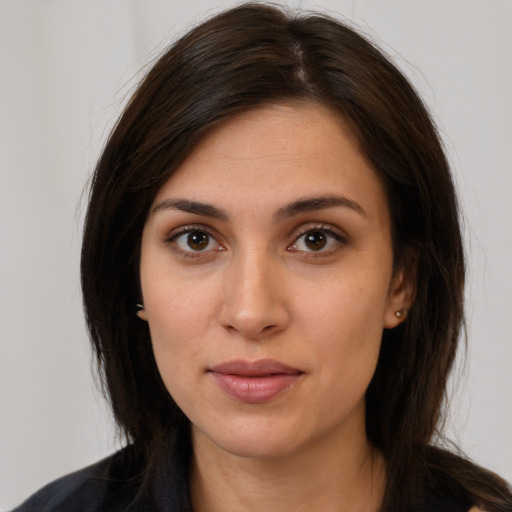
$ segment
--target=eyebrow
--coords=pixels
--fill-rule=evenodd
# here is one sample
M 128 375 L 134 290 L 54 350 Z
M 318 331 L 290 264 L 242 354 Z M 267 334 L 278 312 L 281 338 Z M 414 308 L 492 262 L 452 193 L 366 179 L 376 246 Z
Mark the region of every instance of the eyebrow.
M 278 210 L 273 217 L 275 222 L 279 222 L 302 213 L 330 208 L 337 207 L 342 207 L 350 209 L 361 215 L 366 217 L 367 213 L 361 205 L 355 201 L 342 196 L 331 195 L 317 197 L 303 198 L 286 205 Z M 152 209 L 151 214 L 170 209 L 177 210 L 202 216 L 211 217 L 225 222 L 229 221 L 229 216 L 227 212 L 210 204 L 183 199 L 172 199 L 168 198 L 158 203 Z
M 335 207 L 342 207 L 351 209 L 361 215 L 366 217 L 367 213 L 361 205 L 355 201 L 345 197 L 336 195 L 329 195 L 325 196 L 306 198 L 300 199 L 289 204 L 278 210 L 274 215 L 274 219 L 277 221 L 281 221 L 299 214 L 301 213 L 330 208 Z
M 205 203 L 182 199 L 165 199 L 154 206 L 151 212 L 152 215 L 162 210 L 172 209 L 203 216 L 215 218 L 227 222 L 229 218 L 228 214 L 224 211 L 212 205 Z

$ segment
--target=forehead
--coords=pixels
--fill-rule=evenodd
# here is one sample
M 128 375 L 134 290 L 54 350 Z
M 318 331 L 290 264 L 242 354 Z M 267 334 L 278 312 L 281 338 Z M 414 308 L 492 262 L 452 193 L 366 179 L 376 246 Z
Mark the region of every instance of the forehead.
M 384 189 L 378 176 L 359 149 L 354 136 L 340 115 L 322 105 L 307 102 L 267 105 L 241 114 L 216 126 L 200 142 L 192 153 L 163 186 L 155 199 L 156 203 L 168 197 L 180 197 L 200 201 L 211 202 L 213 198 L 227 205 L 239 198 L 253 207 L 278 208 L 284 203 L 295 200 L 299 197 L 326 195 L 336 193 L 367 204 L 369 210 L 388 209 Z

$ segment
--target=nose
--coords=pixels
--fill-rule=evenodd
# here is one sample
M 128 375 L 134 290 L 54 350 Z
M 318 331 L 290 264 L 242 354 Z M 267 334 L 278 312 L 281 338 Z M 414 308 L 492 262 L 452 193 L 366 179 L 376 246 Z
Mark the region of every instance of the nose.
M 242 254 L 232 260 L 227 270 L 223 284 L 223 300 L 219 315 L 219 320 L 222 326 L 232 333 L 236 333 L 247 339 L 259 340 L 284 330 L 289 324 L 289 309 L 287 305 L 284 281 L 284 269 L 280 268 L 279 262 L 274 261 L 261 250 Z

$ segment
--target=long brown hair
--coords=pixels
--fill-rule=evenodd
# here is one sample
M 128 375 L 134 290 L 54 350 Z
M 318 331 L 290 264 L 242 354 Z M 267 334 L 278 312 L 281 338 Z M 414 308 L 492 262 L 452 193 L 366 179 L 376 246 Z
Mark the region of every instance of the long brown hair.
M 492 511 L 510 511 L 512 498 L 503 481 L 463 458 L 431 445 L 440 421 L 447 379 L 454 360 L 463 319 L 464 259 L 457 202 L 449 167 L 435 127 L 423 103 L 404 76 L 378 49 L 346 25 L 321 14 L 290 14 L 270 5 L 244 4 L 214 17 L 191 31 L 165 51 L 141 83 L 112 132 L 94 174 L 84 232 L 81 269 L 83 294 L 88 327 L 116 422 L 148 465 L 156 458 L 165 439 L 186 421 L 163 385 L 154 361 L 148 327 L 135 316 L 135 305 L 140 299 L 138 271 L 141 236 L 148 210 L 159 189 L 212 127 L 239 113 L 266 104 L 289 100 L 317 101 L 337 112 L 349 123 L 362 151 L 384 182 L 390 199 L 395 266 L 415 266 L 417 294 L 406 322 L 395 329 L 384 332 L 378 367 L 367 392 L 367 436 L 387 461 L 387 488 L 382 511 L 402 511 L 420 501 L 440 480 L 451 494 Z

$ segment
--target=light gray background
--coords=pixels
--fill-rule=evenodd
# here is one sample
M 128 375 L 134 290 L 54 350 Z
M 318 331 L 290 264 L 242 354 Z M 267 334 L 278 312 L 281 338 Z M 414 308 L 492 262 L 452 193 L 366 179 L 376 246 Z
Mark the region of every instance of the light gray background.
M 140 71 L 166 43 L 212 13 L 237 3 L 232 1 L 112 0 L 0 0 L 0 231 L 1 240 L 0 291 L 1 310 L 0 405 L 0 510 L 11 507 L 49 480 L 96 460 L 119 447 L 106 409 L 92 382 L 90 355 L 82 317 L 78 273 L 80 234 L 85 202 L 82 193 L 101 147 Z M 381 44 L 420 90 L 437 119 L 456 175 L 466 218 L 466 237 L 469 259 L 468 316 L 469 348 L 465 365 L 458 372 L 448 429 L 470 457 L 512 480 L 512 266 L 512 200 L 512 1 L 506 0 L 336 0 L 287 3 L 336 12 Z

